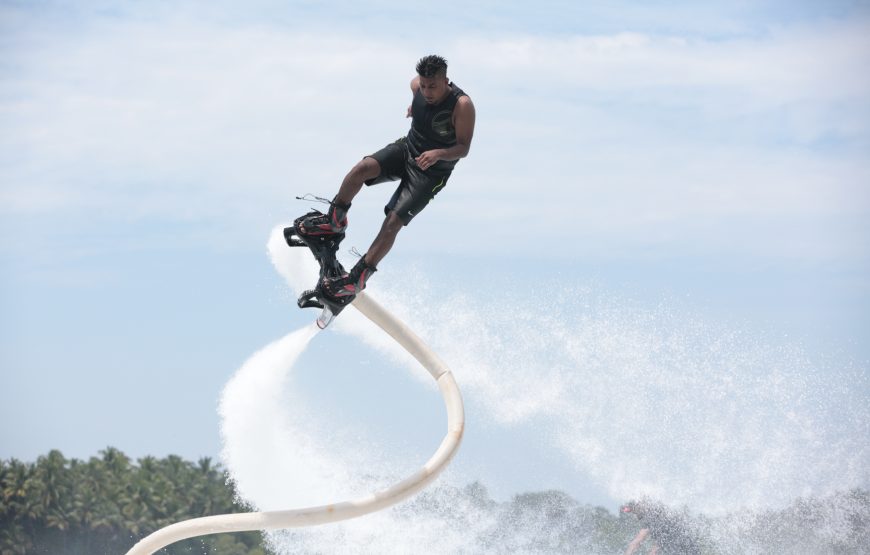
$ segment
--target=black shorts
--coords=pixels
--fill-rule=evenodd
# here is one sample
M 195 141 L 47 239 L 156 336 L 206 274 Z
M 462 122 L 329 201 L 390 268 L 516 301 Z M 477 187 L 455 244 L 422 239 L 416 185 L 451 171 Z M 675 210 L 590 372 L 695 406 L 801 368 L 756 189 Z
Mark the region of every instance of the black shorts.
M 401 181 L 389 202 L 385 207 L 385 215 L 394 210 L 404 225 L 408 225 L 413 218 L 422 211 L 435 196 L 446 184 L 451 172 L 439 172 L 434 168 L 424 171 L 419 168 L 410 153 L 406 143 L 406 139 L 402 138 L 369 156 L 379 163 L 381 172 L 377 177 L 366 181 L 366 185 L 373 185 L 389 181 Z

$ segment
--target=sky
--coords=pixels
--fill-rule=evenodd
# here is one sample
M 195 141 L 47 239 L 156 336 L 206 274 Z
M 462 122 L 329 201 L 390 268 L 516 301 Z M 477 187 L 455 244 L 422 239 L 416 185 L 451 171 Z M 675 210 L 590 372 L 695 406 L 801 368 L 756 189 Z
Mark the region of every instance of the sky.
M 678 483 L 688 461 L 682 454 L 661 469 L 631 449 L 661 455 L 678 424 L 670 420 L 651 430 L 631 418 L 633 411 L 704 414 L 685 392 L 702 396 L 711 382 L 744 399 L 706 408 L 732 424 L 699 423 L 700 436 L 744 432 L 745 463 L 771 457 L 735 416 L 741 409 L 758 416 L 758 431 L 785 421 L 804 423 L 782 445 L 788 494 L 830 486 L 867 485 L 867 474 L 825 464 L 810 484 L 789 483 L 806 429 L 825 429 L 812 453 L 841 447 L 849 464 L 867 467 L 868 428 L 858 418 L 869 405 L 870 255 L 870 6 L 865 2 L 477 2 L 442 2 L 436 8 L 380 2 L 0 2 L 0 458 L 31 460 L 53 448 L 83 459 L 112 444 L 132 456 L 219 457 L 222 449 L 218 403 L 225 384 L 253 353 L 316 317 L 299 309 L 269 243 L 275 230 L 315 205 L 295 198 L 309 193 L 329 198 L 355 161 L 407 133 L 408 84 L 419 56 L 444 54 L 452 78 L 476 102 L 477 122 L 473 146 L 437 199 L 402 234 L 369 286 L 443 351 L 465 392 L 470 426 L 451 481 L 481 480 L 501 497 L 530 489 L 560 488 L 587 502 L 611 504 L 634 491 L 666 494 L 689 503 L 710 492 Z M 311 343 L 296 382 L 304 397 L 332 408 L 333 446 L 345 421 L 377 435 L 385 451 L 423 457 L 434 440 L 417 429 L 442 422 L 404 413 L 438 406 L 438 398 L 398 362 L 349 334 L 329 329 Z M 391 185 L 364 190 L 354 202 L 346 247 L 364 252 L 377 230 Z M 723 469 L 720 458 L 703 458 L 704 477 Z M 783 395 L 773 400 L 753 388 L 758 383 Z M 681 394 L 665 387 L 690 375 Z M 572 374 L 595 382 L 585 393 Z M 751 412 L 781 403 L 782 413 Z M 766 466 L 755 473 L 733 479 L 760 480 Z

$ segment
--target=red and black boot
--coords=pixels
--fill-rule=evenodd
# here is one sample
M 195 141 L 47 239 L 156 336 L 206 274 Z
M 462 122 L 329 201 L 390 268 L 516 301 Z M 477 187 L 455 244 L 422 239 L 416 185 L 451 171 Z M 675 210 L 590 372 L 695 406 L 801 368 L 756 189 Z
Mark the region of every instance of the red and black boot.
M 336 235 L 343 234 L 348 224 L 347 213 L 351 206 L 351 203 L 343 204 L 334 199 L 329 203 L 330 207 L 326 214 L 320 212 L 315 210 L 295 220 L 294 227 L 298 236 L 302 238 L 331 236 Z
M 336 277 L 324 277 L 319 284 L 318 288 L 326 298 L 334 302 L 342 304 L 348 303 L 360 292 L 366 287 L 366 283 L 368 279 L 373 273 L 377 271 L 376 267 L 368 264 L 363 255 L 347 275 Z

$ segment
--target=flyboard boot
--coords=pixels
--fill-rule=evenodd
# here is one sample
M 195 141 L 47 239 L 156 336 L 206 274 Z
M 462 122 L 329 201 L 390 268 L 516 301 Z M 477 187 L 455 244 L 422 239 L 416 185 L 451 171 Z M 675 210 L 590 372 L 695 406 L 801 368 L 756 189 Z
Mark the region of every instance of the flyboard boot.
M 297 235 L 305 239 L 315 237 L 332 236 L 340 234 L 343 235 L 347 227 L 348 223 L 347 213 L 351 207 L 351 203 L 343 204 L 334 199 L 329 202 L 330 206 L 326 214 L 324 214 L 317 210 L 312 211 L 294 221 L 294 227 Z
M 284 228 L 284 237 L 290 247 L 307 246 L 321 265 L 321 278 L 326 270 L 327 275 L 340 275 L 345 273 L 343 269 L 336 274 L 333 267 L 337 262 L 335 255 L 341 242 L 345 236 L 345 230 L 348 224 L 347 214 L 351 203 L 345 204 L 313 197 L 318 200 L 329 203 L 330 207 L 325 215 L 318 210 L 313 210 L 302 216 L 295 219 L 292 227 Z
M 336 257 L 339 244 L 344 238 L 348 222 L 347 215 L 350 205 L 322 199 L 331 205 L 326 215 L 316 209 L 296 219 L 293 226 L 284 229 L 285 239 L 290 247 L 307 246 L 320 265 L 320 276 L 316 288 L 302 293 L 296 302 L 300 308 L 314 307 L 323 309 L 317 320 L 318 326 L 323 330 L 353 299 L 356 293 L 351 293 L 353 286 L 349 288 L 344 286 L 352 284 L 341 281 L 353 274 L 359 264 L 348 274 Z M 355 282 L 360 291 L 365 287 L 365 280 L 371 272 L 363 274 L 360 287 L 359 276 Z M 324 289 L 323 283 L 342 282 L 329 290 Z
M 373 266 L 368 264 L 363 256 L 354 266 L 349 273 L 344 272 L 342 267 L 339 274 L 331 272 L 322 276 L 315 290 L 304 293 L 300 300 L 306 297 L 307 301 L 313 298 L 319 302 L 323 309 L 321 314 L 317 321 L 318 326 L 323 329 L 347 306 L 352 303 L 356 296 L 364 289 L 369 278 L 377 269 Z
M 376 267 L 367 263 L 364 254 L 354 266 L 349 273 L 338 277 L 325 277 L 320 280 L 318 287 L 324 297 L 333 302 L 343 302 L 348 303 L 360 292 L 365 288 L 367 281 L 373 273 L 377 271 Z

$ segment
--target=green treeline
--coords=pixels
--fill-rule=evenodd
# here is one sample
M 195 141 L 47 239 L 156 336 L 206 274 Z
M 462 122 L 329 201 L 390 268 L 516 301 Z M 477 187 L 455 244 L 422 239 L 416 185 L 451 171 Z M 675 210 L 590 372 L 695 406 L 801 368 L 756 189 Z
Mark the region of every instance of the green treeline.
M 109 448 L 87 461 L 66 458 L 56 449 L 33 463 L 0 460 L 0 555 L 122 555 L 138 540 L 163 527 L 185 519 L 249 510 L 234 502 L 235 492 L 223 469 L 206 457 L 193 464 L 176 456 L 142 458 L 134 463 L 118 449 Z M 461 553 L 564 553 L 605 554 L 622 553 L 641 526 L 635 517 L 580 503 L 561 491 L 527 492 L 504 502 L 493 500 L 483 485 L 476 482 L 461 488 L 441 483 L 408 500 L 393 516 L 400 529 L 414 530 L 419 521 L 437 521 L 458 538 Z M 867 554 L 870 535 L 870 491 L 856 489 L 823 497 L 800 498 L 781 510 L 745 511 L 714 517 L 673 508 L 672 520 L 679 521 L 683 531 L 696 539 L 703 555 L 735 555 L 748 553 L 831 554 Z M 259 532 L 210 535 L 179 542 L 161 550 L 160 554 L 233 555 L 268 555 L 263 538 Z M 355 553 L 371 553 L 371 546 L 346 545 L 337 537 L 335 543 L 311 549 Z
M 178 521 L 196 517 L 246 511 L 233 501 L 234 492 L 223 471 L 206 457 L 193 464 L 174 455 L 164 458 L 144 457 L 135 464 L 119 450 L 110 447 L 89 460 L 67 459 L 56 449 L 31 464 L 14 460 L 0 461 L 0 555 L 121 555 L 140 539 L 158 529 Z M 174 544 L 159 552 L 166 554 L 217 553 L 229 555 L 265 555 L 259 533 L 208 535 Z

